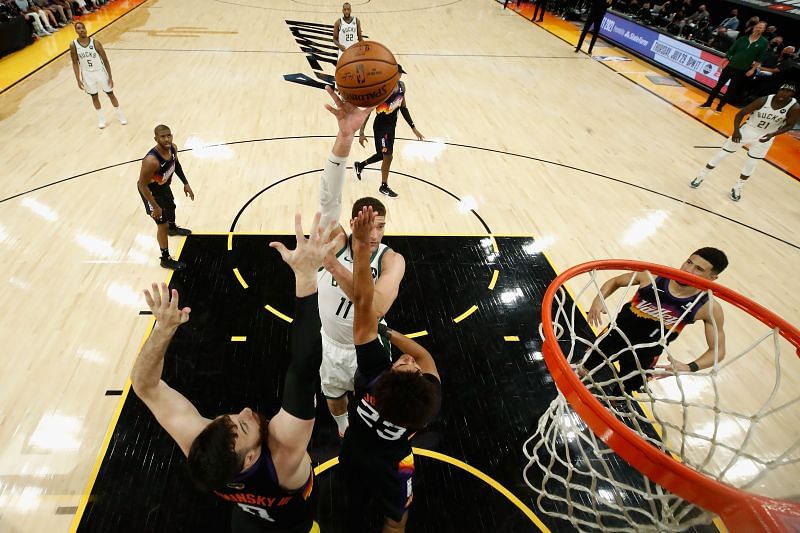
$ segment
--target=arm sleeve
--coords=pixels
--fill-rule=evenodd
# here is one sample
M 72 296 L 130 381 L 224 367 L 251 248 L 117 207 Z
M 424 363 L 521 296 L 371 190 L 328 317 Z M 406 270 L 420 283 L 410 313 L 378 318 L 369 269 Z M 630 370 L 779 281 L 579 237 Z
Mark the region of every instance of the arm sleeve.
M 391 367 L 390 355 L 377 338 L 365 344 L 355 346 L 356 350 L 357 362 L 358 370 L 367 381 L 371 381 L 383 372 Z
M 321 215 L 320 226 L 324 228 L 333 220 L 339 221 L 342 209 L 341 202 L 342 190 L 347 159 L 346 157 L 340 157 L 330 154 L 325 163 L 320 183 L 320 211 Z
M 412 119 L 409 111 L 407 107 L 402 107 L 401 106 L 400 111 L 408 125 L 412 128 L 414 128 L 414 123 Z
M 184 185 L 188 184 L 187 178 L 186 177 L 179 160 L 176 159 L 175 173 L 182 182 Z
M 295 316 L 292 326 L 291 337 L 291 359 L 287 370 L 282 401 L 282 408 L 291 415 L 304 420 L 315 419 L 315 408 L 316 384 L 322 359 L 322 353 L 320 331 L 321 327 L 318 306 L 318 293 L 309 296 L 296 299 Z

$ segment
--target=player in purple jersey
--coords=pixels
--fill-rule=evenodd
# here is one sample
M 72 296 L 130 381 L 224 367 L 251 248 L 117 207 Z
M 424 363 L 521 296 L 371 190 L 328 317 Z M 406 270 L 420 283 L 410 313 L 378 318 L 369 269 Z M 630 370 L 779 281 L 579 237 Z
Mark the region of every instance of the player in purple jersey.
M 707 295 L 695 287 L 662 277 L 656 277 L 653 284 L 648 273 L 636 272 L 632 284 L 630 272 L 610 279 L 603 284 L 588 313 L 588 321 L 594 326 L 600 326 L 602 314 L 606 312 L 603 301 L 620 288 L 637 284 L 639 288 L 631 301 L 623 307 L 615 319 L 616 326 L 591 350 L 583 364 L 584 369 L 598 375 L 594 378 L 608 378 L 615 373 L 620 379 L 622 387 L 628 394 L 644 386 L 644 374 L 640 371 L 654 368 L 665 347 L 661 343 L 662 322 L 666 345 L 676 339 L 685 326 L 699 320 L 704 323 L 708 350 L 687 364 L 670 357 L 671 368 L 677 371 L 696 371 L 710 367 L 725 357 L 724 315 L 720 305 L 711 305 Z M 716 248 L 707 247 L 694 251 L 681 267 L 681 270 L 712 281 L 728 266 L 728 260 L 724 253 Z M 606 392 L 611 396 L 619 396 L 620 392 L 616 386 Z M 614 369 L 611 363 L 616 359 L 619 363 L 619 370 Z M 636 347 L 632 352 L 630 346 Z
M 360 181 L 362 172 L 367 165 L 381 161 L 381 185 L 378 192 L 392 198 L 399 196 L 388 185 L 389 172 L 393 158 L 393 149 L 398 111 L 402 114 L 418 140 L 423 140 L 424 136 L 416 129 L 407 106 L 405 84 L 399 80 L 396 88 L 388 99 L 375 108 L 376 115 L 373 124 L 373 130 L 376 153 L 363 162 L 354 162 L 355 175 Z M 359 137 L 359 143 L 363 148 L 366 142 L 365 129 L 369 114 L 360 128 Z M 400 74 L 406 73 L 401 66 L 399 66 Z

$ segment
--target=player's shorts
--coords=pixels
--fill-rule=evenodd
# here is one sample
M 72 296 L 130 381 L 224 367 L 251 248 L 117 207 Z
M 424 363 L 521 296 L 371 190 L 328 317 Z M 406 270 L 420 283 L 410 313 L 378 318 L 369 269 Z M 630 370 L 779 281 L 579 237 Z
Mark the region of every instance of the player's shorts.
M 170 185 L 165 185 L 160 187 L 157 193 L 153 192 L 154 199 L 162 210 L 162 216 L 158 219 L 153 219 L 157 225 L 175 221 L 175 211 L 176 207 Z M 143 202 L 147 215 L 151 216 L 153 209 L 146 197 L 139 191 L 137 185 L 137 189 Z
M 322 341 L 322 362 L 320 368 L 321 389 L 326 398 L 333 399 L 340 398 L 349 391 L 353 391 L 354 387 L 353 381 L 357 365 L 355 345 L 344 345 L 333 340 L 322 331 L 321 335 Z
M 395 136 L 395 126 L 389 127 L 374 127 L 374 137 L 376 153 L 383 155 L 383 156 L 392 155 Z
M 352 457 L 339 457 L 348 492 L 350 512 L 363 512 L 370 507 L 369 503 L 374 500 L 379 506 L 384 516 L 399 522 L 412 503 L 413 497 L 413 475 L 415 470 L 413 453 L 409 452 L 407 456 L 399 460 L 390 459 L 380 454 L 362 453 Z
M 746 126 L 740 127 L 741 139 L 740 143 L 734 143 L 731 138 L 728 138 L 721 148 L 729 152 L 734 152 L 744 145 L 749 145 L 748 156 L 754 159 L 764 159 L 773 142 L 774 138 L 770 138 L 767 142 L 758 142 L 766 133 L 762 130 Z
M 85 90 L 89 95 L 97 95 L 99 90 L 102 90 L 106 93 L 111 93 L 113 90 L 110 85 L 107 73 L 103 70 L 95 71 L 83 72 L 81 75 Z
M 321 331 L 322 347 L 322 362 L 320 368 L 321 389 L 325 397 L 329 399 L 337 399 L 354 390 L 354 378 L 357 367 L 357 357 L 355 345 L 345 345 L 334 340 Z M 391 360 L 391 351 L 389 341 L 379 336 L 378 340 L 384 351 L 388 360 Z

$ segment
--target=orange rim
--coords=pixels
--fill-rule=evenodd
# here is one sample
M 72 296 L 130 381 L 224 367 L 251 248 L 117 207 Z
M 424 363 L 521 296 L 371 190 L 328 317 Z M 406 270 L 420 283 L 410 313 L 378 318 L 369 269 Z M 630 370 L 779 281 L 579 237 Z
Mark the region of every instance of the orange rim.
M 573 277 L 594 270 L 615 270 L 648 271 L 707 290 L 711 290 L 715 296 L 751 314 L 770 327 L 775 329 L 797 349 L 800 357 L 800 331 L 774 313 L 753 301 L 718 284 L 670 267 L 633 260 L 598 260 L 577 265 L 561 273 L 547 288 L 542 303 L 542 321 L 544 338 L 542 351 L 549 370 L 558 388 L 573 408 L 599 438 L 632 466 L 652 480 L 678 496 L 720 516 L 730 531 L 759 531 L 778 532 L 797 531 L 800 526 L 800 504 L 754 495 L 719 482 L 673 459 L 649 444 L 607 410 L 582 383 L 567 361 L 555 337 L 552 320 L 553 302 L 557 290 Z

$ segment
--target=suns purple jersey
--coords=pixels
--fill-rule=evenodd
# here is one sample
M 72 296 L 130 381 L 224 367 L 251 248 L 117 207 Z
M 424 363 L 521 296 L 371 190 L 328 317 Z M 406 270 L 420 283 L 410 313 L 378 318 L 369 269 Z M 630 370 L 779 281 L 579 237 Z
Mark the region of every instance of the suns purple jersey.
M 174 145 L 170 147 L 170 159 L 163 158 L 156 147 L 152 148 L 147 155 L 151 155 L 155 157 L 159 163 L 159 170 L 154 173 L 148 186 L 153 193 L 157 193 L 164 186 L 169 186 L 176 167 L 177 155 Z
M 399 80 L 397 86 L 388 99 L 376 107 L 376 111 L 375 126 L 382 127 L 389 125 L 394 126 L 397 121 L 398 111 L 403 104 L 405 97 L 405 84 Z
M 707 294 L 696 294 L 682 299 L 669 293 L 669 279 L 662 277 L 656 277 L 654 283 L 639 288 L 633 298 L 622 310 L 617 318 L 618 325 L 625 323 L 621 328 L 633 343 L 656 339 L 661 334 L 661 323 L 663 319 L 663 328 L 667 343 L 672 342 L 678 336 L 685 326 L 694 322 L 696 314 L 708 300 Z
M 306 525 L 310 528 L 314 518 L 315 498 L 313 489 L 314 481 L 313 469 L 304 487 L 293 491 L 288 491 L 279 486 L 274 465 L 269 453 L 262 453 L 254 465 L 231 482 L 213 492 L 219 497 L 238 505 L 240 509 L 262 520 L 264 531 L 281 531 Z

